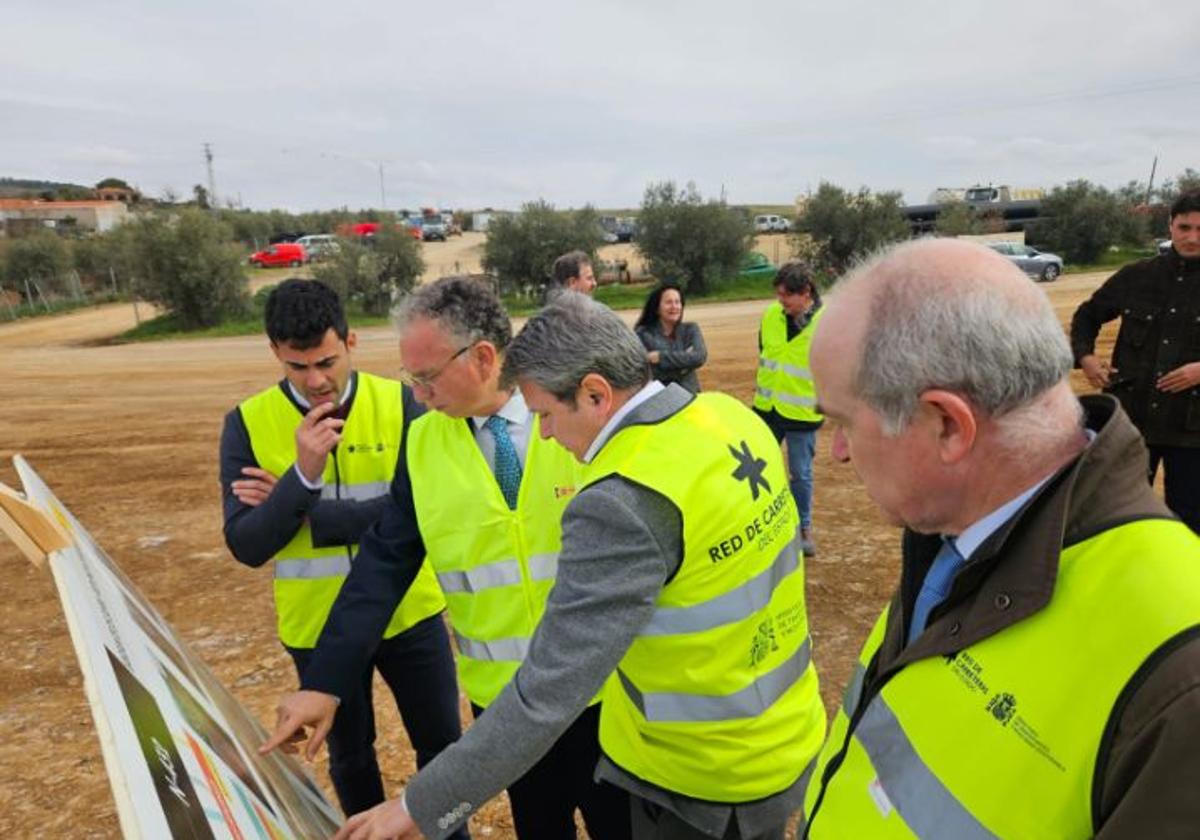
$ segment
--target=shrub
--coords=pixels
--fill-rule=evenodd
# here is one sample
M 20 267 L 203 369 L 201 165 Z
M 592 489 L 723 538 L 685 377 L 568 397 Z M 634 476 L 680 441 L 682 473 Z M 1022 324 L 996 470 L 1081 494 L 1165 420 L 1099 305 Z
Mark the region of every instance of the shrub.
M 911 229 L 901 211 L 901 195 L 897 192 L 873 193 L 864 186 L 854 195 L 835 185 L 822 182 L 816 194 L 807 201 L 799 220 L 799 234 L 796 238 L 797 250 L 807 250 L 818 271 L 841 274 L 857 259 L 871 253 L 886 244 L 907 238 Z M 810 239 L 811 247 L 806 243 L 803 233 Z
M 583 250 L 593 261 L 603 238 L 598 216 L 590 206 L 576 211 L 559 211 L 543 200 L 524 204 L 519 214 L 494 216 L 489 224 L 482 266 L 498 278 L 500 295 L 516 295 L 535 300 L 543 293 L 551 278 L 551 269 L 555 259 L 568 251 Z
M 162 306 L 183 329 L 198 329 L 216 325 L 228 318 L 244 317 L 249 311 L 246 284 L 239 247 L 232 242 L 230 229 L 209 213 L 190 207 L 172 215 L 156 214 L 144 216 L 127 224 L 130 263 L 137 277 L 137 291 L 144 299 Z
M 939 211 L 935 221 L 935 230 L 939 236 L 953 237 L 980 233 L 981 224 L 973 208 L 964 202 L 956 201 L 946 205 Z
M 352 238 L 341 238 L 337 251 L 315 267 L 313 275 L 337 291 L 344 301 L 356 301 L 367 315 L 386 315 L 397 297 L 411 290 L 417 283 L 424 270 L 419 244 L 401 227 L 386 223 L 371 240 L 369 245 Z
M 704 200 L 692 182 L 680 190 L 673 181 L 650 184 L 646 190 L 638 217 L 637 249 L 646 259 L 651 273 L 661 280 L 678 280 L 690 294 L 703 294 L 736 277 L 753 239 L 753 228 L 747 214 L 734 211 L 723 201 Z
M 1038 222 L 1034 233 L 1038 242 L 1062 255 L 1066 261 L 1074 263 L 1093 263 L 1110 247 L 1118 243 L 1141 244 L 1143 227 L 1133 208 L 1117 194 L 1103 187 L 1084 180 L 1077 180 L 1053 189 L 1042 203 L 1042 219 Z
M 8 245 L 4 268 L 4 276 L 7 284 L 24 293 L 26 280 L 36 281 L 44 294 L 57 293 L 66 290 L 66 276 L 71 268 L 71 256 L 67 243 L 56 234 L 47 230 L 40 230 L 14 240 Z

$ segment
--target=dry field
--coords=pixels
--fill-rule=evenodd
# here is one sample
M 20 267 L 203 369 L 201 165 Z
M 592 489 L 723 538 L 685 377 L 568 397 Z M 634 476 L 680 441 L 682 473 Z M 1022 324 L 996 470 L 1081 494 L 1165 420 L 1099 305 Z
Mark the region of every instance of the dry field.
M 274 381 L 280 375 L 263 337 L 108 346 L 94 344 L 133 325 L 132 308 L 123 304 L 0 328 L 0 349 L 6 360 L 11 399 L 0 417 L 0 481 L 15 485 L 10 455 L 22 453 L 162 613 L 248 707 L 269 723 L 278 697 L 295 686 L 291 662 L 275 640 L 269 569 L 251 570 L 233 561 L 222 541 L 216 454 L 222 415 L 240 399 Z M 6 540 L 0 542 L 0 727 L 0 837 L 113 837 L 120 833 L 76 663 L 49 573 L 32 568 Z M 894 584 L 897 567 L 897 532 L 881 523 L 847 466 L 834 463 L 822 441 L 816 465 L 815 525 L 820 554 L 809 564 L 809 609 L 823 698 L 830 709 L 836 703 L 865 632 Z M 710 349 L 710 363 L 700 372 L 703 386 L 750 398 L 755 364 L 755 334 L 762 301 L 690 307 L 688 317 L 701 323 Z M 397 790 L 414 768 L 395 712 L 380 700 L 379 750 L 388 790 Z M 357 366 L 384 375 L 395 374 L 398 358 L 389 328 L 361 333 Z M 1063 320 L 1105 275 L 1070 276 L 1046 288 Z M 472 821 L 476 837 L 511 837 L 507 808 L 501 801 Z M 448 245 L 442 256 L 462 262 L 475 246 L 465 237 Z M 431 269 L 440 272 L 436 244 L 425 253 Z M 323 763 L 315 774 L 325 784 Z

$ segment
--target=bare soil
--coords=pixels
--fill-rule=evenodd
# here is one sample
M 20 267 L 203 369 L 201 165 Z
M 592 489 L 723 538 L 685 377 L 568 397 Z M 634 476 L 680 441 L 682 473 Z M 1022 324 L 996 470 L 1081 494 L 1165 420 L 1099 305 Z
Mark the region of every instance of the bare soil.
M 270 725 L 278 698 L 296 685 L 291 663 L 275 638 L 269 572 L 244 568 L 229 555 L 222 539 L 216 455 L 222 417 L 236 402 L 276 379 L 280 373 L 261 336 L 99 346 L 95 344 L 133 325 L 132 306 L 120 304 L 0 327 L 10 399 L 0 417 L 0 481 L 16 486 L 10 456 L 21 452 L 163 614 L 245 704 Z M 117 837 L 117 818 L 75 659 L 50 574 L 30 566 L 6 540 L 0 542 L 0 727 L 0 837 Z M 825 705 L 833 709 L 864 636 L 895 583 L 898 566 L 896 529 L 883 525 L 848 467 L 834 463 L 822 441 L 815 466 L 815 524 L 819 553 L 808 565 L 810 619 Z M 711 353 L 701 383 L 748 400 L 753 390 L 757 324 L 763 301 L 689 307 L 688 318 L 701 323 Z M 380 721 L 378 746 L 387 788 L 395 792 L 413 771 L 412 753 L 384 689 L 376 692 Z M 398 363 L 389 328 L 360 332 L 357 366 L 382 375 L 395 375 Z M 1045 288 L 1065 324 L 1074 308 L 1106 275 L 1073 275 Z M 508 809 L 501 799 L 472 821 L 476 836 L 511 837 Z M 476 246 L 466 237 L 426 249 L 430 266 L 466 259 Z M 331 794 L 322 760 L 315 775 Z

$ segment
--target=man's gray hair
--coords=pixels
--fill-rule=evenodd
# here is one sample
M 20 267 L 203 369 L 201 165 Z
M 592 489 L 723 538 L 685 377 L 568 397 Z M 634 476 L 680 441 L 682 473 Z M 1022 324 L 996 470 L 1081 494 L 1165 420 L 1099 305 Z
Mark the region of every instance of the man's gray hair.
M 846 290 L 861 283 L 869 290 L 871 304 L 855 380 L 857 394 L 881 417 L 885 433 L 894 436 L 903 431 L 915 413 L 921 392 L 937 388 L 958 392 L 1002 425 L 1027 426 L 1033 418 L 1010 417 L 1007 425 L 1002 418 L 1035 403 L 1069 374 L 1074 360 L 1064 332 L 1048 300 L 1018 270 L 987 249 L 960 243 L 934 251 L 926 240 L 889 249 L 862 265 L 841 283 Z
M 583 378 L 592 373 L 600 375 L 616 390 L 638 389 L 649 381 L 649 369 L 644 346 L 632 330 L 609 308 L 578 292 L 564 291 L 554 297 L 551 303 L 530 319 L 509 346 L 504 363 L 502 381 L 509 386 L 519 378 L 532 381 L 559 400 L 574 406 L 576 393 Z
M 394 321 L 401 334 L 415 319 L 428 319 L 435 322 L 462 345 L 484 340 L 491 342 L 498 350 L 503 351 L 512 340 L 512 326 L 502 303 L 490 287 L 484 283 L 464 277 L 446 277 L 434 282 L 419 286 L 402 299 L 394 312 Z

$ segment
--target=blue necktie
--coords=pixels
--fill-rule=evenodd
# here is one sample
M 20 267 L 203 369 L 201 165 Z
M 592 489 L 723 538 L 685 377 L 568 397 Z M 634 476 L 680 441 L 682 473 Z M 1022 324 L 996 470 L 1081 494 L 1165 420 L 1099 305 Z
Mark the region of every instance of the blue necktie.
M 515 511 L 522 474 L 522 468 L 514 445 L 508 433 L 507 422 L 504 418 L 493 415 L 486 420 L 484 426 L 491 434 L 495 442 L 494 472 L 499 486 L 510 510 Z
M 954 577 L 965 561 L 958 552 L 950 538 L 943 537 L 943 544 L 930 567 L 915 602 L 908 637 L 909 644 L 915 640 L 925 628 L 928 617 L 932 610 L 948 596 Z

